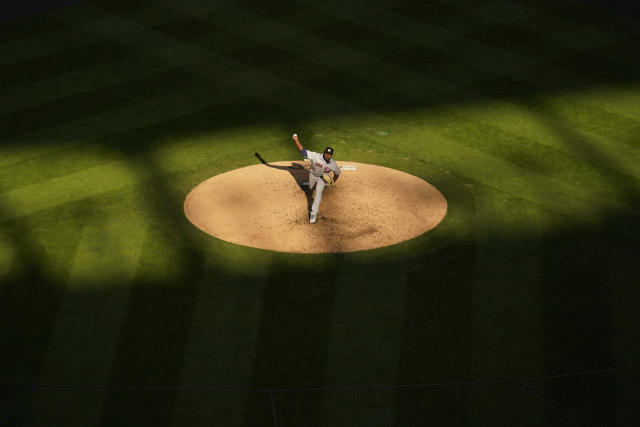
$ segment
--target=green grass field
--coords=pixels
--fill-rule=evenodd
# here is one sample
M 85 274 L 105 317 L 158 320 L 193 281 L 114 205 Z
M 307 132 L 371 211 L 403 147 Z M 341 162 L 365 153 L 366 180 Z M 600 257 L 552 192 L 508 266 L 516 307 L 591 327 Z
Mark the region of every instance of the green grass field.
M 571 0 L 287 1 L 263 5 L 258 2 L 148 0 L 136 2 L 93 0 L 0 26 L 0 425 L 15 426 L 423 426 L 496 426 L 635 425 L 640 415 L 640 264 L 640 21 Z M 292 131 L 313 151 L 333 145 L 337 159 L 371 163 L 406 171 L 434 184 L 448 199 L 448 215 L 436 229 L 410 241 L 382 249 L 346 254 L 294 255 L 247 248 L 220 241 L 199 231 L 182 215 L 184 197 L 200 182 L 219 173 L 257 163 L 254 151 L 269 161 L 297 159 Z M 344 388 L 435 383 L 425 387 Z M 545 377 L 613 369 L 617 371 L 541 379 Z

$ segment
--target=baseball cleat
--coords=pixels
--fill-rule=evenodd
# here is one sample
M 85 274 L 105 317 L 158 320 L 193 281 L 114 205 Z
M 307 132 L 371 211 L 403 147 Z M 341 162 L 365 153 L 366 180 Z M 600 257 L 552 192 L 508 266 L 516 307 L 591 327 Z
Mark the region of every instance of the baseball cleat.
M 316 223 L 316 215 L 311 214 L 310 217 L 310 223 Z

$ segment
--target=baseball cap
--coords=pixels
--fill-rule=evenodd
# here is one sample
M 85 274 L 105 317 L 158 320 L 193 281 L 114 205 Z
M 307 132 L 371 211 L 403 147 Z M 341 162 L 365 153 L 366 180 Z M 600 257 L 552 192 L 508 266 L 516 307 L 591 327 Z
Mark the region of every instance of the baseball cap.
M 326 147 L 324 151 L 324 153 L 327 153 L 333 155 L 334 151 L 335 150 L 331 147 Z

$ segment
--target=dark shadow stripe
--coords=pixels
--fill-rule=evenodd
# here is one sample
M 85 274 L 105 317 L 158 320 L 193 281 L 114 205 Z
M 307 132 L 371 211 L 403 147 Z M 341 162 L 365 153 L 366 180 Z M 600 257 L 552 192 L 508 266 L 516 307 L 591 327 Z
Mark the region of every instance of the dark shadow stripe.
M 26 379 L 33 384 L 41 380 L 43 366 L 49 348 L 52 332 L 61 305 L 65 297 L 64 283 L 65 277 L 71 267 L 81 233 L 60 236 L 49 232 L 57 227 L 60 222 L 74 221 L 80 229 L 89 218 L 81 203 L 75 203 L 49 210 L 37 215 L 17 219 L 0 224 L 0 231 L 2 235 L 14 249 L 17 262 L 0 280 L 0 322 L 3 326 L 0 330 L 0 342 L 3 347 L 0 372 L 5 376 L 10 375 L 17 379 Z M 23 425 L 34 400 L 29 399 L 23 403 L 17 412 L 11 416 L 10 425 Z M 56 248 L 56 273 L 50 273 L 52 260 L 48 252 L 52 246 Z M 33 229 L 34 221 L 38 223 L 38 230 Z M 47 239 L 46 243 L 41 243 L 43 239 Z
M 573 55 L 583 55 L 598 64 L 607 64 L 606 68 L 612 72 L 611 78 L 615 81 L 638 75 L 634 68 L 629 66 L 629 60 L 636 64 L 640 55 L 634 55 L 633 46 L 637 45 L 631 37 L 616 42 L 616 46 L 625 46 L 627 54 L 622 56 L 609 55 L 608 50 L 598 47 L 602 42 L 589 30 L 610 32 L 601 16 L 597 17 L 598 23 L 606 29 L 595 26 L 573 36 L 578 42 L 585 43 L 592 37 L 595 47 L 584 53 L 577 52 L 573 47 L 556 40 L 556 33 L 567 33 L 566 29 L 556 29 L 555 25 L 565 22 L 569 25 L 580 25 L 581 20 L 569 12 L 563 14 L 558 12 L 560 5 L 537 8 L 532 3 L 523 6 L 532 10 L 534 17 L 513 21 L 507 16 L 502 23 L 497 15 L 493 22 L 479 16 L 473 15 L 457 10 L 458 18 L 454 21 L 458 24 L 463 23 L 463 28 L 451 27 L 444 21 L 437 19 L 438 15 L 432 9 L 445 8 L 442 3 L 417 3 L 411 2 L 394 10 L 405 15 L 407 19 L 420 21 L 463 35 L 468 38 L 480 41 L 490 47 L 496 47 L 520 55 L 524 55 L 541 63 L 559 61 L 559 66 L 576 73 L 578 80 L 573 85 L 588 84 L 592 82 L 580 83 L 582 74 L 591 72 L 589 67 L 582 68 L 580 60 L 573 61 L 564 59 Z M 480 55 L 493 55 L 489 49 L 478 53 Z M 559 22 L 549 21 L 549 16 Z M 591 13 L 591 19 L 596 20 L 595 16 Z M 475 25 L 481 29 L 472 30 Z M 622 31 L 631 25 L 623 26 Z M 447 5 L 447 9 L 452 7 Z
M 43 103 L 6 114 L 0 116 L 6 124 L 2 130 L 1 135 L 6 138 L 13 138 L 65 123 L 130 106 L 142 100 L 192 88 L 197 85 L 201 85 L 207 79 L 180 68 L 164 69 L 157 73 L 132 79 L 120 84 L 112 85 Z M 127 119 L 135 121 L 135 116 Z
M 551 50 L 560 50 L 555 58 L 550 59 L 550 63 L 576 57 L 598 64 L 602 63 L 611 64 L 610 70 L 615 71 L 617 67 L 623 71 L 635 69 L 638 76 L 640 56 L 637 49 L 640 32 L 636 23 L 604 14 L 597 10 L 569 1 L 548 5 L 543 2 L 530 3 L 525 6 L 534 13 L 534 17 L 515 20 L 506 24 L 509 30 L 531 37 L 531 43 L 535 42 L 535 38 L 546 40 Z M 569 65 L 566 69 L 577 70 L 577 77 L 591 71 L 589 67 L 581 68 L 581 61 L 566 61 Z M 517 49 L 523 54 L 530 54 L 530 47 L 507 43 L 506 49 Z M 625 54 L 618 55 L 610 49 L 618 49 Z
M 201 286 L 209 281 L 216 271 L 206 265 L 203 254 L 191 239 L 189 224 L 185 220 L 181 209 L 182 195 L 176 194 L 165 175 L 154 163 L 152 158 L 140 158 L 131 164 L 133 169 L 144 170 L 147 175 L 156 177 L 147 184 L 157 191 L 143 193 L 143 202 L 157 214 L 152 231 L 144 245 L 137 277 L 131 283 L 128 303 L 112 367 L 109 384 L 155 386 L 159 385 L 178 386 L 187 349 L 193 315 Z M 144 391 L 124 393 L 114 389 L 108 392 L 101 420 L 101 425 L 121 425 L 124 413 L 130 425 L 148 425 L 167 426 L 171 424 L 173 411 L 177 396 L 176 390 L 160 394 Z M 163 249 L 170 246 L 175 251 L 169 266 L 166 259 L 158 258 L 157 253 L 166 254 Z M 167 280 L 152 280 L 145 277 L 149 270 L 156 272 L 165 272 Z
M 221 102 L 218 98 L 214 104 L 194 113 L 186 114 L 146 126 L 139 127 L 113 135 L 99 139 L 97 143 L 111 147 L 129 155 L 133 155 L 155 150 L 158 139 L 177 138 L 187 133 L 198 135 L 204 133 L 258 122 L 266 115 L 272 114 L 286 117 L 289 110 L 284 107 L 272 103 L 264 98 L 248 97 L 244 99 Z
M 263 304 L 252 376 L 252 388 L 260 388 L 305 387 L 311 384 L 323 384 L 323 378 L 327 357 L 334 300 L 335 272 L 333 265 L 334 256 L 322 256 L 317 257 L 317 262 L 309 262 L 297 267 L 284 260 L 271 264 L 263 297 Z M 285 411 L 278 411 L 278 421 L 283 425 L 299 425 L 299 420 L 305 420 L 306 425 L 318 425 L 320 412 L 321 395 L 298 395 L 305 398 L 298 400 Z M 250 395 L 247 404 L 245 426 L 259 425 L 265 416 L 265 409 L 269 408 L 269 396 Z M 277 397 L 276 404 L 281 399 Z
M 154 28 L 182 40 L 219 54 L 223 53 L 227 58 L 292 81 L 322 93 L 328 94 L 353 105 L 359 105 L 374 111 L 379 107 L 391 103 L 387 108 L 397 108 L 428 103 L 442 95 L 441 89 L 423 85 L 427 93 L 412 91 L 412 86 L 420 85 L 420 81 L 406 73 L 392 80 L 397 86 L 408 80 L 407 89 L 401 93 L 388 85 L 388 65 L 397 63 L 400 58 L 398 51 L 405 52 L 400 65 L 412 67 L 418 71 L 428 69 L 432 73 L 436 67 L 447 79 L 454 80 L 458 77 L 468 79 L 473 78 L 473 72 L 480 73 L 478 69 L 469 67 L 439 52 L 423 47 L 411 45 L 346 21 L 326 27 L 326 23 L 337 22 L 335 18 L 298 6 L 297 11 L 305 11 L 316 18 L 315 25 L 306 30 L 330 44 L 337 41 L 358 50 L 372 55 L 372 63 L 365 63 L 347 70 L 307 59 L 304 50 L 311 51 L 317 47 L 311 45 L 292 49 L 276 47 L 268 43 L 255 42 L 226 28 L 229 23 L 222 22 L 219 16 L 210 15 L 189 18 Z M 295 35 L 283 41 L 295 43 Z M 360 44 L 353 39 L 367 41 L 366 45 Z M 358 94 L 356 98 L 348 98 L 350 94 Z M 343 48 L 336 48 L 333 52 L 338 53 Z M 376 60 L 387 60 L 379 65 Z M 381 53 L 386 48 L 386 52 L 394 55 Z M 482 75 L 474 77 L 480 80 Z
M 10 86 L 15 86 L 27 84 L 40 80 L 101 64 L 106 60 L 116 60 L 133 54 L 132 50 L 116 42 L 109 40 L 104 40 L 99 42 L 94 42 L 81 46 L 62 50 L 22 62 L 6 65 L 0 68 L 0 80 Z
M 414 252 L 415 256 L 407 262 L 405 304 L 398 373 L 398 383 L 438 382 L 447 378 L 458 378 L 461 382 L 471 377 L 471 365 L 473 344 L 472 329 L 473 304 L 472 299 L 476 260 L 476 249 L 470 233 L 466 239 L 451 241 L 446 232 L 446 222 L 424 239 L 426 247 Z M 401 390 L 396 394 L 395 407 L 395 425 L 410 426 L 423 425 L 425 419 L 435 425 L 467 425 L 470 413 L 470 388 L 452 386 L 441 390 Z M 450 182 L 448 194 L 448 222 L 466 221 L 457 225 L 472 233 L 472 224 L 468 222 L 475 208 L 472 194 L 463 188 L 454 189 Z M 436 250 L 426 250 L 430 247 Z
M 560 372 L 567 368 L 588 370 L 594 367 L 614 363 L 612 343 L 613 335 L 611 296 L 608 267 L 610 251 L 621 244 L 614 237 L 601 232 L 589 230 L 577 226 L 559 234 L 546 236 L 544 243 L 544 273 L 545 371 L 550 372 Z M 544 396 L 564 407 L 572 406 L 573 410 L 568 414 L 582 424 L 609 425 L 615 412 L 612 399 L 598 399 L 596 395 L 582 391 L 576 381 L 559 388 L 548 387 Z M 597 382 L 603 396 L 615 396 L 615 391 L 610 375 L 589 379 Z
M 636 55 L 629 52 L 615 60 L 604 57 L 598 54 L 616 46 L 608 46 L 605 48 L 599 48 L 592 50 L 577 53 L 569 52 L 560 58 L 548 61 L 546 65 L 562 70 L 570 71 L 578 76 L 589 78 L 592 82 L 603 81 L 637 81 L 640 77 L 640 54 Z M 637 46 L 640 47 L 640 42 Z

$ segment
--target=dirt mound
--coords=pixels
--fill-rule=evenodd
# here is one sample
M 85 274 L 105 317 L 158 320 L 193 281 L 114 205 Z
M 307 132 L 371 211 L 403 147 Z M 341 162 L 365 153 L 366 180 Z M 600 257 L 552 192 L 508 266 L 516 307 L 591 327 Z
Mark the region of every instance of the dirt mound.
M 308 253 L 350 252 L 392 245 L 418 236 L 435 227 L 445 216 L 447 209 L 446 199 L 436 188 L 418 177 L 396 170 L 374 165 L 351 162 L 338 162 L 344 171 L 336 185 L 325 189 L 316 225 L 310 224 L 308 218 L 312 197 L 307 188 L 308 172 L 303 161 L 288 161 L 249 166 L 215 176 L 203 182 L 191 191 L 184 203 L 185 214 L 194 225 L 207 233 L 223 240 L 246 246 L 283 252 Z

